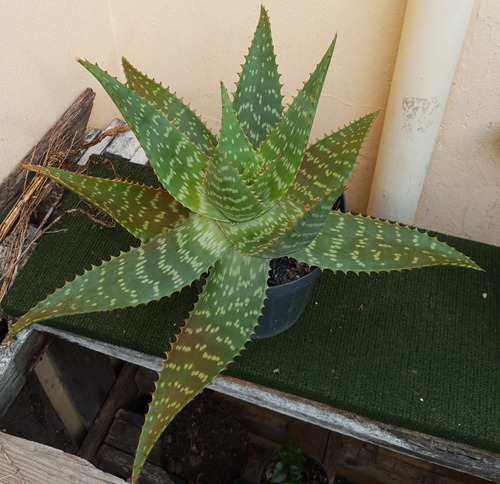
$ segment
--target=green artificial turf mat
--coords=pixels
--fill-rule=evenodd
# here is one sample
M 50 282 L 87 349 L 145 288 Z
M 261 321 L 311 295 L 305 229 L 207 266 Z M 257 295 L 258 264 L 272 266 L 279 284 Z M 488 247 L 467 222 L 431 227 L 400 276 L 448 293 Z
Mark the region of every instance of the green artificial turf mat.
M 228 372 L 232 376 L 311 399 L 382 422 L 422 432 L 495 452 L 500 452 L 500 346 L 498 303 L 500 299 L 500 248 L 451 237 L 439 236 L 475 260 L 487 272 L 480 272 L 451 267 L 439 267 L 369 276 L 365 275 L 322 273 L 306 310 L 295 326 L 277 337 L 250 343 Z M 97 223 L 80 211 L 64 215 L 60 225 L 44 236 L 1 305 L 8 314 L 19 316 L 74 274 L 139 242 L 120 227 L 108 228 Z M 161 357 L 196 299 L 196 291 L 189 287 L 169 298 L 135 308 L 54 319 L 43 324 Z M 158 182 L 150 169 L 114 159 L 113 165 L 93 160 L 89 172 L 103 176 L 113 176 L 113 168 L 124 177 L 151 184 Z M 88 212 L 90 208 L 74 195 L 68 195 L 60 212 L 76 207 Z

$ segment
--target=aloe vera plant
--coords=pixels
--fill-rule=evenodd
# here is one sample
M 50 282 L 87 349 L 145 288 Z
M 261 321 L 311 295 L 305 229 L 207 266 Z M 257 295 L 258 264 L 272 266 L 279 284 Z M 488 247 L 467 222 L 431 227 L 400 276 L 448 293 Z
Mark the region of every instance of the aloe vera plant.
M 309 146 L 311 126 L 335 44 L 335 38 L 312 74 L 289 106 L 284 111 L 268 16 L 264 8 L 232 98 L 221 83 L 222 119 L 219 137 L 214 136 L 194 111 L 168 89 L 135 69 L 128 61 L 122 60 L 127 81 L 125 85 L 88 61 L 79 61 L 102 83 L 142 145 L 164 190 L 119 180 L 107 180 L 40 166 L 26 167 L 54 179 L 111 215 L 142 243 L 67 282 L 24 315 L 11 330 L 11 337 L 31 324 L 64 315 L 110 310 L 146 303 L 175 293 L 210 269 L 205 287 L 163 364 L 139 442 L 131 482 L 136 482 L 150 449 L 176 414 L 235 358 L 252 335 L 265 300 L 270 259 L 289 255 L 310 265 L 334 271 L 379 272 L 435 265 L 452 265 L 480 269 L 468 257 L 423 232 L 365 216 L 330 211 L 333 203 L 342 193 L 365 138 L 376 116 L 371 113 Z

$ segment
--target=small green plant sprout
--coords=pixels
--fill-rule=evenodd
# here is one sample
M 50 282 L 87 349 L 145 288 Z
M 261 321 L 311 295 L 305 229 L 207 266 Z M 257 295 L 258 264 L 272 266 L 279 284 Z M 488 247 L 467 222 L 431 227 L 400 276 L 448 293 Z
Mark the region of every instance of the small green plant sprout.
M 158 189 L 122 180 L 107 180 L 42 166 L 27 167 L 54 179 L 109 214 L 142 242 L 137 246 L 85 272 L 59 288 L 24 315 L 10 331 L 11 337 L 36 322 L 73 314 L 112 310 L 147 303 L 175 293 L 210 269 L 210 273 L 200 297 L 163 363 L 137 449 L 131 482 L 136 483 L 149 452 L 170 421 L 238 355 L 252 334 L 265 301 L 270 260 L 286 255 L 313 266 L 334 271 L 373 272 L 400 270 L 435 265 L 450 265 L 479 269 L 473 261 L 439 240 L 416 230 L 365 216 L 331 211 L 332 204 L 343 192 L 362 145 L 376 115 L 371 113 L 309 145 L 310 130 L 335 45 L 335 38 L 311 75 L 286 110 L 282 105 L 281 88 L 267 12 L 262 8 L 259 22 L 232 98 L 221 83 L 222 118 L 220 131 L 217 138 L 194 111 L 167 88 L 143 74 L 124 59 L 125 85 L 89 61 L 79 61 L 104 87 L 139 140 L 163 188 Z
M 295 484 L 302 484 L 303 480 L 302 474 L 304 469 L 303 465 L 306 460 L 306 456 L 302 450 L 294 447 L 291 438 L 284 438 L 285 448 L 277 453 L 278 460 L 274 469 L 270 482 L 272 483 Z

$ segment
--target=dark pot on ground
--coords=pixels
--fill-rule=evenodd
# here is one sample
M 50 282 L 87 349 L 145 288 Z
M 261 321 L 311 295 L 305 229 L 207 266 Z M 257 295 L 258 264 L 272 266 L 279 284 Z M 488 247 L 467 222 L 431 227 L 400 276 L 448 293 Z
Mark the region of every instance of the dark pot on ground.
M 326 470 L 321 462 L 311 455 L 307 453 L 304 453 L 306 459 L 303 465 L 302 480 L 302 484 L 328 484 L 329 480 Z M 259 479 L 258 484 L 270 484 L 272 475 L 277 462 L 278 462 L 278 455 L 274 454 L 265 464 L 261 472 Z

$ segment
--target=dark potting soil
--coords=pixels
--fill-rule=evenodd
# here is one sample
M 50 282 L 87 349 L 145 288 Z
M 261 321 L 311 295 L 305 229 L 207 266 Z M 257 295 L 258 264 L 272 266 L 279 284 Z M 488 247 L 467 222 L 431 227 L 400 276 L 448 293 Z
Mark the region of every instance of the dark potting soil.
M 328 479 L 324 475 L 321 465 L 314 459 L 306 455 L 306 459 L 303 465 L 302 480 L 302 484 L 328 484 Z M 263 472 L 263 480 L 260 481 L 260 484 L 270 484 L 273 472 L 278 461 L 278 456 L 269 461 Z
M 162 465 L 170 473 L 178 476 L 187 484 L 229 484 L 242 474 L 247 461 L 248 441 L 246 431 L 241 421 L 232 408 L 230 404 L 215 396 L 209 391 L 205 390 L 183 409 L 166 430 L 162 438 Z
M 270 264 L 271 266 L 270 277 L 268 281 L 269 286 L 274 286 L 293 281 L 307 274 L 311 271 L 311 267 L 305 263 L 299 262 L 295 259 L 288 257 L 283 257 L 276 259 L 272 259 Z

